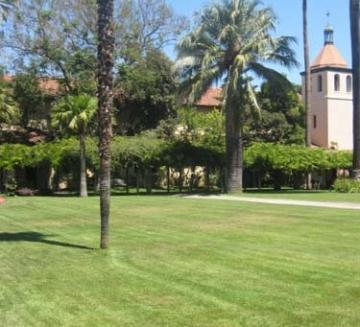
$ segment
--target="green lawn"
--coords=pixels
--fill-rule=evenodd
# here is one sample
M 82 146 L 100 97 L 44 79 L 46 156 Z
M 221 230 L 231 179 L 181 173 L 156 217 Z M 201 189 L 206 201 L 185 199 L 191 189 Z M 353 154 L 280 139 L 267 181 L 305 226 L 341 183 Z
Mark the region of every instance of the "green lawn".
M 188 326 L 308 326 L 321 327 L 360 326 L 360 215 L 357 211 L 262 205 L 225 201 L 199 200 L 159 196 L 114 196 L 111 224 L 112 246 L 108 252 L 90 249 L 98 246 L 98 199 L 94 197 L 86 199 L 70 198 L 13 198 L 0 208 L 0 326 L 24 326 Z
M 236 195 L 265 198 L 284 199 L 304 200 L 319 201 L 342 202 L 351 202 L 360 203 L 360 194 L 353 194 L 339 193 L 328 191 L 314 191 L 292 190 L 275 191 L 271 190 L 250 190 Z

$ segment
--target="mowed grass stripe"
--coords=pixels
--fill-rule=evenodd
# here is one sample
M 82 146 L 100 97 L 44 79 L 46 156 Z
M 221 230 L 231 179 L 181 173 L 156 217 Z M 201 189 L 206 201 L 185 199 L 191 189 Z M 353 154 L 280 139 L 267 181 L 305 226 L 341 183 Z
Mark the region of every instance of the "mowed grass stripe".
M 358 233 L 360 226 L 356 212 L 341 210 L 270 206 L 216 201 L 210 203 L 167 196 L 141 197 L 121 197 L 113 197 L 111 226 L 112 246 L 108 252 L 81 249 L 34 242 L 0 242 L 1 263 L 0 270 L 0 315 L 6 325 L 17 326 L 111 326 L 116 325 L 135 326 L 360 326 L 360 284 L 359 275 L 360 269 Z M 91 247 L 98 247 L 98 199 L 56 198 L 9 199 L 8 204 L 0 209 L 0 232 L 18 232 L 31 231 L 50 235 L 49 240 Z

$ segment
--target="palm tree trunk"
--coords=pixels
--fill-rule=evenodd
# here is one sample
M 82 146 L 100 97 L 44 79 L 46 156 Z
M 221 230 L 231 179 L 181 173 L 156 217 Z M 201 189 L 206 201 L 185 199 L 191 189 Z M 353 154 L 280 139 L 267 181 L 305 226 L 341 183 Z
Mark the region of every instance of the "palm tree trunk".
M 305 141 L 307 148 L 312 146 L 311 134 L 312 122 L 312 114 L 310 97 L 311 91 L 311 73 L 310 60 L 309 49 L 308 26 L 308 9 L 307 0 L 303 0 L 303 28 L 304 50 L 304 55 L 305 77 L 305 82 L 304 93 L 306 121 L 305 122 Z M 306 174 L 306 179 L 305 184 L 307 189 L 310 189 L 311 173 Z
M 85 135 L 84 133 L 80 133 L 80 197 L 87 197 L 88 195 L 87 187 L 86 168 L 86 150 L 85 139 Z
M 145 186 L 147 194 L 151 194 L 152 192 L 152 169 L 150 167 L 146 167 L 145 170 Z
M 312 117 L 310 97 L 311 91 L 311 75 L 309 49 L 308 29 L 308 25 L 307 0 L 303 0 L 303 27 L 304 49 L 304 55 L 305 77 L 304 99 L 305 101 L 306 125 L 306 144 L 309 148 L 312 145 L 311 140 L 311 131 Z
M 100 200 L 101 222 L 101 232 L 100 247 L 105 250 L 109 245 L 109 227 L 110 205 L 111 183 L 111 151 L 112 129 L 112 118 L 113 96 L 112 90 L 113 82 L 113 71 L 114 33 L 113 20 L 114 0 L 98 0 L 98 74 L 99 132 L 100 172 Z
M 170 193 L 170 167 L 168 166 L 166 167 L 167 173 L 167 193 Z
M 225 108 L 226 112 L 226 178 L 225 191 L 228 192 L 243 191 L 243 145 L 240 116 L 240 110 L 236 104 L 235 106 L 235 101 L 231 101 L 231 94 Z
M 130 190 L 129 189 L 129 168 L 130 167 L 126 166 L 125 175 L 126 173 L 126 194 L 129 194 Z
M 140 192 L 140 169 L 138 166 L 136 169 L 136 193 L 139 194 Z
M 352 177 L 357 180 L 360 180 L 360 47 L 360 0 L 350 0 L 350 10 L 351 32 L 352 56 L 353 78 L 353 134 L 354 138 L 353 161 L 353 166 Z

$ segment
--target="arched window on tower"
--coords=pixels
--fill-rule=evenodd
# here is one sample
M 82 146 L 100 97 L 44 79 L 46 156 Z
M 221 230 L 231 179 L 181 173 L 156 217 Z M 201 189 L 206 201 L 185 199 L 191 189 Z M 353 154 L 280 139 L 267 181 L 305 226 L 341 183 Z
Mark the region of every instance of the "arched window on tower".
M 352 92 L 352 79 L 350 75 L 348 77 L 347 75 L 346 82 L 346 86 L 347 92 Z
M 340 75 L 338 74 L 336 74 L 334 78 L 334 90 L 336 91 L 340 91 Z
M 318 92 L 322 92 L 323 90 L 323 82 L 322 77 L 320 74 L 317 79 L 318 85 Z

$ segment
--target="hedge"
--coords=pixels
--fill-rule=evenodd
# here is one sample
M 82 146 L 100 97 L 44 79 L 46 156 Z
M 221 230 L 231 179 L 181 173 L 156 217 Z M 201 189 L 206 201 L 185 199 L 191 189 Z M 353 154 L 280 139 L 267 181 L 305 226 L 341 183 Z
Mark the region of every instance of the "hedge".
M 350 169 L 352 165 L 352 153 L 348 151 L 341 151 L 327 150 L 319 148 L 309 148 L 297 145 L 286 145 L 266 143 L 256 143 L 245 150 L 244 159 L 245 167 L 255 170 L 263 171 L 274 170 L 281 170 L 288 173 L 296 171 L 307 172 L 318 170 L 345 169 Z
M 225 160 L 225 154 L 223 149 L 216 147 L 210 147 L 205 144 L 193 144 L 187 141 L 175 141 L 169 142 L 147 135 L 131 137 L 115 137 L 112 143 L 113 161 L 114 170 L 118 167 L 155 167 L 168 166 L 176 168 L 198 166 L 211 167 L 215 168 L 224 166 Z M 273 170 L 280 170 L 285 173 L 296 172 L 310 172 L 316 170 L 350 169 L 352 165 L 352 152 L 319 149 L 321 148 L 308 148 L 296 145 L 285 145 L 266 143 L 255 143 L 246 149 L 244 155 L 244 164 L 246 168 L 261 172 Z M 17 167 L 33 167 L 44 161 L 49 161 L 54 168 L 61 165 L 63 161 L 69 158 L 79 158 L 79 147 L 77 139 L 71 138 L 32 146 L 17 144 L 8 144 L 0 145 L 0 168 L 7 170 Z M 89 167 L 98 168 L 99 164 L 99 158 L 97 148 L 97 141 L 90 137 L 87 141 L 87 157 Z

